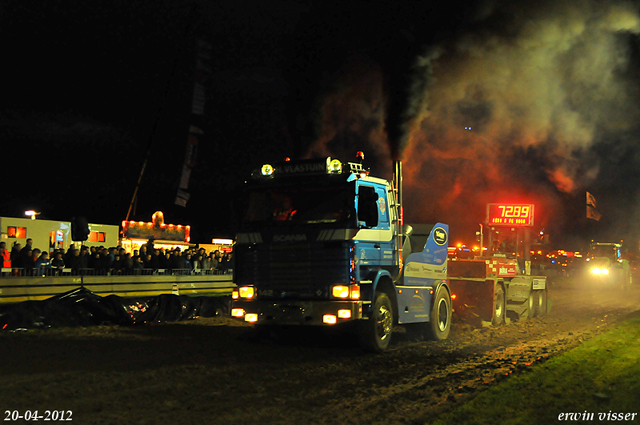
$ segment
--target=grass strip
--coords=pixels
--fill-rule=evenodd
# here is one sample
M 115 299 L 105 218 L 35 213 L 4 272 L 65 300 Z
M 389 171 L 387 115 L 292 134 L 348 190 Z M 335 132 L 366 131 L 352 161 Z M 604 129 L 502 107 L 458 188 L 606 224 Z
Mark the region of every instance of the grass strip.
M 463 424 L 523 424 L 547 424 L 567 422 L 580 423 L 640 423 L 640 333 L 640 317 L 636 315 L 615 328 L 586 342 L 582 345 L 548 361 L 541 365 L 533 367 L 490 389 L 435 421 L 432 425 Z

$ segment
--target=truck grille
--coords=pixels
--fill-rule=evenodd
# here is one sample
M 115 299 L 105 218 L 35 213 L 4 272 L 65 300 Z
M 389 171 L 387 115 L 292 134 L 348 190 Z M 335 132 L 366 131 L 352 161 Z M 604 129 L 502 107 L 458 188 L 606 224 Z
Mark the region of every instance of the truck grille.
M 322 288 L 329 284 L 344 283 L 349 283 L 349 248 L 347 242 L 319 242 L 317 243 L 283 244 L 261 244 L 236 247 L 236 281 L 237 285 L 250 284 L 255 284 L 265 288 L 276 288 L 280 290 L 299 290 L 315 288 Z

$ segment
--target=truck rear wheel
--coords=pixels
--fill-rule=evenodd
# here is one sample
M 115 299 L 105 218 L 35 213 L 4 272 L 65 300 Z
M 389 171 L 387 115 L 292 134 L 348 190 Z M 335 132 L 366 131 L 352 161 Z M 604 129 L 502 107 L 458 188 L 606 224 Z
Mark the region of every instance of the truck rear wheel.
M 449 293 L 444 286 L 440 286 L 436 293 L 430 315 L 430 322 L 426 324 L 426 338 L 432 340 L 443 340 L 447 338 L 450 331 L 452 312 L 451 301 Z
M 529 294 L 528 301 L 528 305 L 527 318 L 533 318 L 536 310 L 537 301 L 536 300 L 536 296 L 533 290 L 531 290 Z
M 361 323 L 361 327 L 359 334 L 363 348 L 368 351 L 379 352 L 385 351 L 388 347 L 393 333 L 393 307 L 391 301 L 386 293 L 376 291 L 371 316 L 365 321 Z
M 630 271 L 624 270 L 623 269 L 621 280 L 621 288 L 622 290 L 626 290 L 630 288 L 631 284 L 631 275 Z
M 505 312 L 505 303 L 504 290 L 502 286 L 498 285 L 495 290 L 494 295 L 494 311 L 492 319 L 492 325 L 496 326 L 501 324 L 504 322 Z
M 536 299 L 535 316 L 540 317 L 545 316 L 547 312 L 547 293 L 546 289 L 542 289 L 544 290 L 536 291 Z

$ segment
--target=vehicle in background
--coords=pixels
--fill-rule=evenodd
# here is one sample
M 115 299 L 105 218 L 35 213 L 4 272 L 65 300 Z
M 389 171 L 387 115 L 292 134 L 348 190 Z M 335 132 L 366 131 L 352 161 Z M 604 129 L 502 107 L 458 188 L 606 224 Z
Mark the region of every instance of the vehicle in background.
M 549 261 L 550 269 L 555 271 L 555 275 L 561 277 L 573 277 L 578 276 L 583 269 L 586 258 L 582 253 L 578 252 L 566 251 L 561 249 L 559 250 L 553 251 L 547 254 Z
M 622 243 L 601 243 L 592 241 L 590 245 L 590 249 L 586 259 L 586 267 L 584 275 L 587 281 L 592 284 L 608 286 L 616 286 L 621 288 L 625 288 L 632 284 L 632 272 L 629 261 L 622 257 Z
M 467 321 L 478 324 L 489 323 L 495 325 L 503 324 L 507 319 L 520 319 L 546 315 L 549 311 L 549 304 L 547 278 L 540 269 L 540 264 L 532 263 L 529 228 L 533 223 L 534 206 L 526 204 L 487 204 L 487 220 L 483 228 L 489 242 L 489 250 L 482 255 L 469 259 L 460 258 L 449 262 L 448 278 L 451 289 L 455 314 Z

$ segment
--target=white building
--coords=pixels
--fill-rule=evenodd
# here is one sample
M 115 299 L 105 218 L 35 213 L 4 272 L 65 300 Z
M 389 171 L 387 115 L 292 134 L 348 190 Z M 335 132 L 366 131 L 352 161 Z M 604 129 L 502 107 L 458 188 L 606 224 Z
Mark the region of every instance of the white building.
M 119 226 L 115 225 L 98 224 L 88 223 L 90 233 L 87 241 L 72 241 L 71 232 L 71 222 L 9 217 L 0 217 L 0 241 L 6 242 L 6 247 L 10 252 L 15 242 L 24 247 L 28 238 L 33 239 L 33 248 L 37 248 L 44 252 L 46 250 L 50 252 L 57 248 L 68 250 L 71 244 L 75 243 L 77 248 L 81 245 L 92 246 L 117 247 L 119 242 Z

